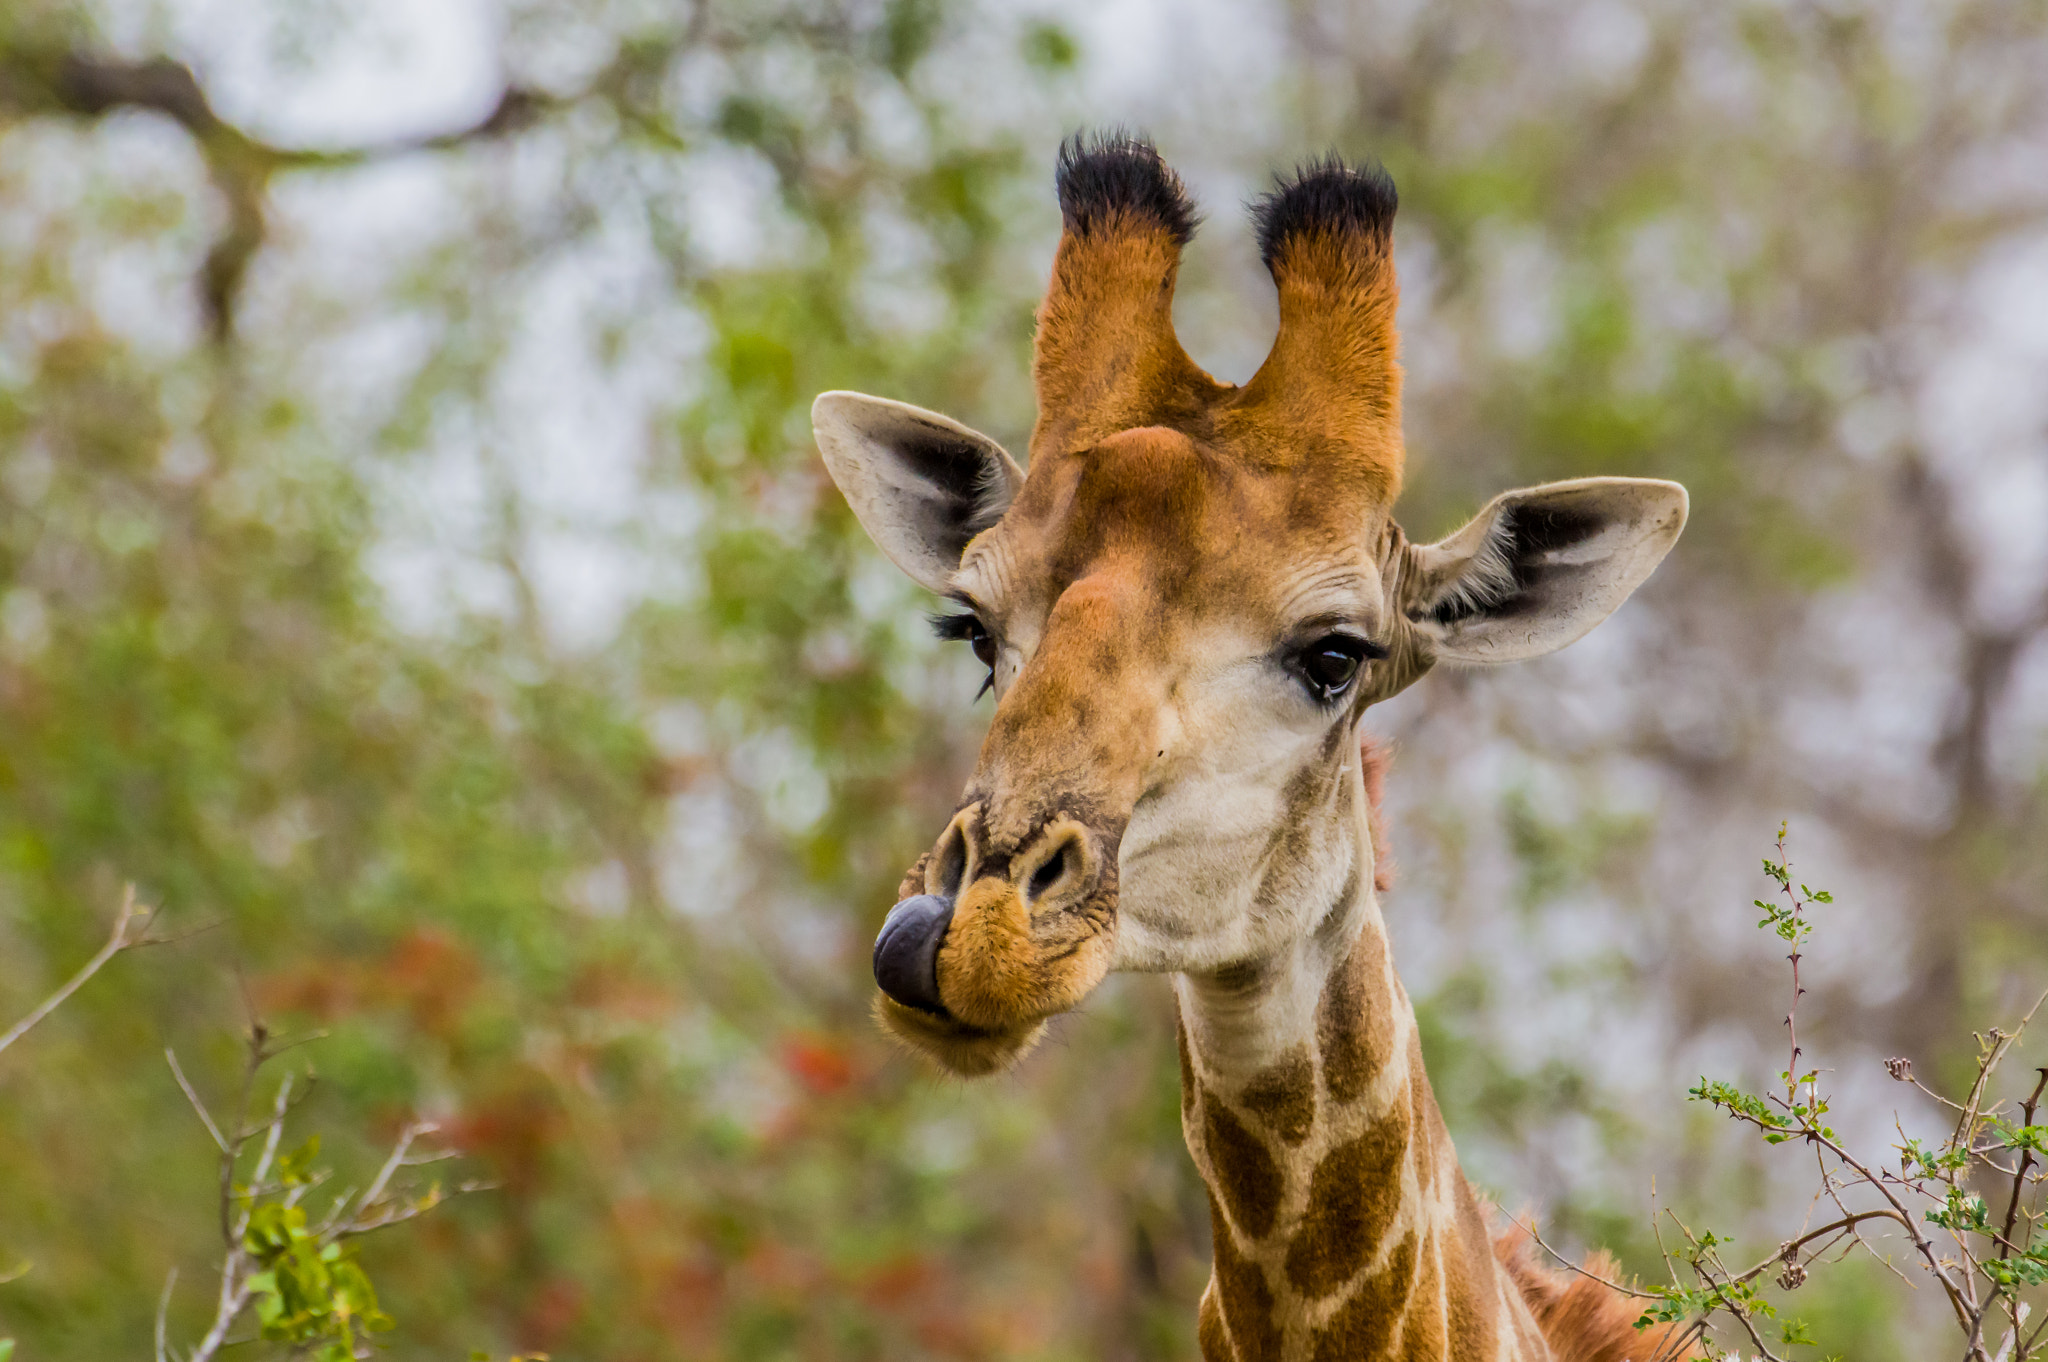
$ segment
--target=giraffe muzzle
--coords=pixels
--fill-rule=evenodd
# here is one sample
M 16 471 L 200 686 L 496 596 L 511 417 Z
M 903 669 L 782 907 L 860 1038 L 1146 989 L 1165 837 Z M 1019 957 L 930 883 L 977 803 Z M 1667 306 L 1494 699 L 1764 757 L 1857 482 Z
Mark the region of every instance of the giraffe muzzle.
M 898 1004 L 941 1017 L 950 1016 L 938 992 L 937 957 L 955 910 L 952 899 L 924 893 L 899 901 L 886 917 L 873 951 L 873 974 L 882 992 Z

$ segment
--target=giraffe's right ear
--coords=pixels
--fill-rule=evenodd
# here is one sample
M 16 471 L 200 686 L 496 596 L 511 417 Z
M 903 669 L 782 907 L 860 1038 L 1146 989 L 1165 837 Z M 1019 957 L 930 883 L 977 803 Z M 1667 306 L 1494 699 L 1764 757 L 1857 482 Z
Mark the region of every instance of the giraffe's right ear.
M 1580 638 L 1608 616 L 1647 578 L 1678 538 L 1689 512 L 1687 491 L 1675 482 L 1640 478 L 1598 477 L 1546 484 L 1499 495 L 1461 530 L 1436 544 L 1413 547 L 1403 609 L 1437 660 L 1480 665 L 1519 660 L 1550 653 Z
M 818 396 L 812 410 L 814 432 L 829 473 L 872 540 L 908 576 L 934 592 L 944 592 L 966 545 L 975 535 L 997 523 L 1024 482 L 1024 472 L 997 442 L 944 416 L 892 400 L 835 390 Z

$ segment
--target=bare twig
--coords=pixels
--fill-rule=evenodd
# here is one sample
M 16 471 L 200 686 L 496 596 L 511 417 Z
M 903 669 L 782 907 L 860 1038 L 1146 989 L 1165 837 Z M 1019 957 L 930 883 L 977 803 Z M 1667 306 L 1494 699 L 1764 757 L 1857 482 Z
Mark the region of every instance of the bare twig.
M 200 282 L 210 333 L 217 343 L 232 339 L 235 303 L 248 267 L 267 236 L 267 190 L 273 176 L 284 170 L 345 168 L 421 151 L 435 151 L 506 136 L 530 125 L 557 102 L 544 93 L 515 86 L 506 88 L 491 111 L 474 124 L 437 135 L 333 151 L 279 147 L 252 136 L 218 116 L 191 67 L 164 57 L 133 61 L 82 52 L 0 49 L 0 111 L 96 119 L 120 109 L 156 112 L 182 127 L 193 138 L 226 209 L 226 221 L 207 256 Z
M 2032 1148 L 2024 1148 L 2017 1170 L 2013 1175 L 2013 1188 L 2004 1218 L 2000 1238 L 2009 1245 L 2016 1224 L 2026 1173 L 2032 1161 Z M 2044 1090 L 2048 1088 L 2048 1067 L 2036 1069 L 2040 1079 L 2034 1089 L 2021 1105 L 2023 1127 L 2032 1125 L 2035 1112 Z
M 232 1136 L 224 1135 L 168 1051 L 174 1073 L 220 1149 L 220 1204 L 223 1244 L 216 1312 L 206 1333 L 181 1362 L 210 1362 L 238 1341 L 229 1337 L 260 1291 L 269 1262 L 249 1235 L 260 1203 L 293 1207 L 325 1180 L 326 1173 L 282 1166 L 279 1155 L 287 1118 L 309 1086 L 287 1073 L 280 1081 L 260 1120 L 251 1111 L 258 1071 L 291 1044 L 271 1046 L 267 1027 L 251 1014 L 240 1101 Z M 441 1151 L 417 1157 L 412 1151 L 420 1138 L 436 1129 L 430 1122 L 410 1122 L 402 1131 L 368 1187 L 359 1196 L 352 1188 L 338 1197 L 326 1218 L 310 1231 L 310 1239 L 323 1252 L 346 1238 L 367 1234 L 424 1214 L 452 1195 L 483 1189 L 483 1184 L 465 1182 L 446 1192 L 437 1184 L 418 1197 L 395 1195 L 393 1184 L 400 1169 L 418 1167 L 456 1155 Z M 257 1147 L 247 1183 L 237 1187 L 234 1173 L 253 1143 Z M 180 1362 L 166 1341 L 159 1346 L 159 1362 Z
M 68 999 L 114 957 L 124 951 L 142 943 L 156 914 L 155 910 L 138 903 L 132 882 L 124 888 L 123 899 L 113 927 L 105 943 L 70 979 L 14 1026 L 0 1036 L 0 1053 L 4 1051 Z
M 1560 1265 L 1570 1271 L 1621 1294 L 1641 1299 L 1652 1300 L 1661 1299 L 1656 1294 L 1631 1288 L 1601 1276 L 1571 1262 L 1544 1241 L 1536 1229 L 1533 1216 L 1516 1222 L 1530 1237 L 1535 1244 Z
M 1883 1219 L 1905 1223 L 1905 1217 L 1892 1209 L 1880 1209 L 1846 1215 L 1824 1226 L 1801 1235 L 1781 1245 L 1778 1251 L 1747 1271 L 1732 1277 L 1731 1281 L 1740 1283 L 1752 1280 L 1776 1264 L 1792 1262 L 1797 1251 L 1809 1243 L 1828 1236 L 1851 1232 L 1857 1223 L 1875 1219 Z
M 421 1135 L 434 1132 L 438 1127 L 430 1122 L 410 1122 L 402 1130 L 389 1155 L 358 1204 L 361 1211 L 377 1205 L 383 1198 L 393 1175 L 404 1162 L 412 1145 Z
M 159 1301 L 155 1317 L 154 1338 L 154 1362 L 176 1362 L 167 1340 L 167 1313 L 178 1275 L 177 1267 L 172 1267 L 168 1274 Z
M 225 1156 L 231 1147 L 211 1115 L 182 1070 L 174 1052 L 170 1047 L 166 1047 L 165 1053 L 168 1064 L 181 1090 L 213 1139 L 217 1147 Z

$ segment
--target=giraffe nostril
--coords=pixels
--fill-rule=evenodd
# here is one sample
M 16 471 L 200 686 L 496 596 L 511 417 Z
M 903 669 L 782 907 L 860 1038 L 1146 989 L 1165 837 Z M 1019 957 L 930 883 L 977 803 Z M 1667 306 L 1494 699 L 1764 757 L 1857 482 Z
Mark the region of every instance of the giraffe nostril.
M 1079 838 L 1071 829 L 1056 829 L 1054 835 L 1059 838 L 1058 846 L 1031 872 L 1025 888 L 1025 899 L 1034 902 L 1043 898 L 1062 883 L 1071 879 L 1077 882 L 1086 870 L 1086 856 Z
M 1069 843 L 1062 846 L 1056 854 L 1046 860 L 1032 875 L 1028 888 L 1028 894 L 1033 899 L 1041 898 L 1064 876 L 1073 861 L 1078 859 L 1076 849 Z
M 953 901 L 934 895 L 920 895 L 898 902 L 886 918 L 874 948 L 873 969 L 876 982 L 885 994 L 900 1004 L 941 1016 L 949 1015 L 937 991 L 936 958 L 953 913 Z

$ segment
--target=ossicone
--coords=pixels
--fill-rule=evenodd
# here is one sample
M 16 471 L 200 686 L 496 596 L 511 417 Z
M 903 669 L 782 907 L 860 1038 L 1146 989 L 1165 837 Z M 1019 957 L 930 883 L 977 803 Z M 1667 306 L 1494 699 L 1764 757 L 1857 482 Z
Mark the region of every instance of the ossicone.
M 1225 422 L 1246 447 L 1267 451 L 1278 461 L 1306 458 L 1350 467 L 1374 482 L 1389 501 L 1399 492 L 1403 459 L 1400 430 L 1400 372 L 1395 321 L 1399 298 L 1391 236 L 1399 199 L 1392 179 L 1376 161 L 1351 165 L 1333 153 L 1301 166 L 1250 207 L 1262 255 L 1278 290 L 1280 325 L 1268 359 L 1232 405 Z
M 1154 227 L 1166 231 L 1177 248 L 1188 244 L 1201 219 L 1181 179 L 1164 161 L 1151 140 L 1119 128 L 1090 133 L 1076 132 L 1061 143 L 1054 180 L 1066 230 L 1083 237 Z
M 1390 242 L 1393 221 L 1398 208 L 1398 194 L 1391 176 L 1375 160 L 1353 167 L 1333 152 L 1298 167 L 1292 177 L 1276 176 L 1274 189 L 1254 202 L 1251 211 L 1263 261 L 1270 270 L 1276 269 L 1296 243 L 1315 237 L 1331 237 L 1365 246 L 1371 251 L 1383 252 Z
M 1055 179 L 1064 225 L 1044 303 L 1040 307 L 1033 368 L 1041 415 L 1031 443 L 1033 457 L 1078 452 L 1119 431 L 1153 424 L 1182 425 L 1199 420 L 1221 389 L 1188 358 L 1174 334 L 1171 315 L 1172 293 L 1182 249 L 1194 232 L 1199 217 L 1185 187 L 1150 141 L 1122 129 L 1068 138 L 1059 151 Z

